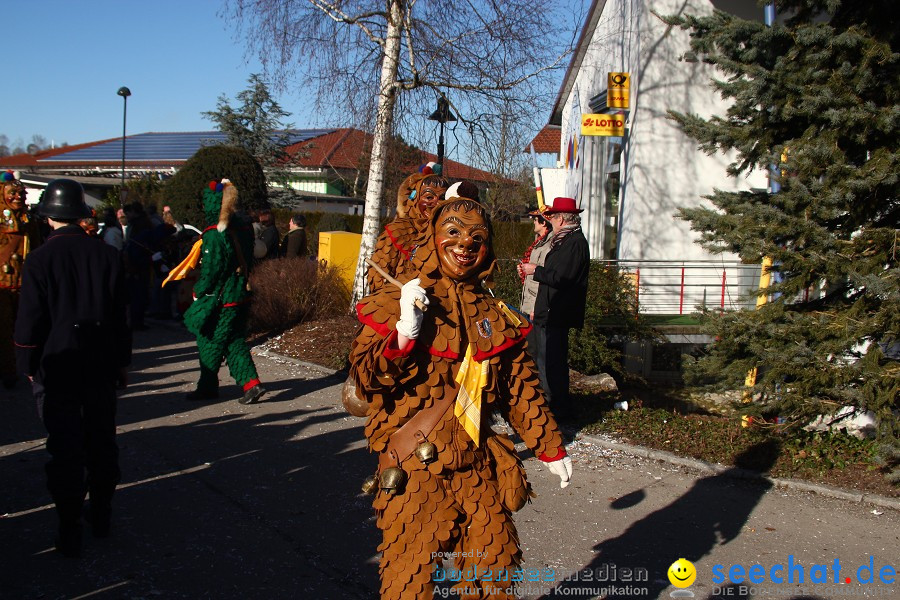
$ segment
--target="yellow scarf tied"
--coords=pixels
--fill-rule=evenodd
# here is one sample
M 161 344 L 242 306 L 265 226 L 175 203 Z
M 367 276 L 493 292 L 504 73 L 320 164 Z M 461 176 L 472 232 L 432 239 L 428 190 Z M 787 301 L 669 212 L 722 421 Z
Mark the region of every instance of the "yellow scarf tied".
M 456 400 L 454 413 L 469 436 L 477 447 L 480 443 L 481 403 L 483 390 L 487 381 L 488 361 L 478 362 L 473 358 L 474 346 L 470 344 L 467 348 L 466 355 L 454 380 L 460 385 Z

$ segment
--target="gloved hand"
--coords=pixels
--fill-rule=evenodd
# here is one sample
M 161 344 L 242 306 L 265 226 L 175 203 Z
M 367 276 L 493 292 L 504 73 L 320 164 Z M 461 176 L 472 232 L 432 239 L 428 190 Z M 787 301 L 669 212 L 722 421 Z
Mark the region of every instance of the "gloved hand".
M 554 474 L 560 477 L 560 487 L 564 488 L 568 486 L 571 480 L 573 470 L 571 457 L 565 455 L 563 458 L 550 462 L 545 463 L 549 470 Z
M 401 287 L 400 306 L 400 318 L 396 325 L 396 331 L 400 334 L 410 339 L 415 339 L 418 337 L 424 313 L 416 304 L 417 300 L 426 306 L 430 303 L 424 290 L 420 285 L 420 279 L 416 278 L 408 282 Z

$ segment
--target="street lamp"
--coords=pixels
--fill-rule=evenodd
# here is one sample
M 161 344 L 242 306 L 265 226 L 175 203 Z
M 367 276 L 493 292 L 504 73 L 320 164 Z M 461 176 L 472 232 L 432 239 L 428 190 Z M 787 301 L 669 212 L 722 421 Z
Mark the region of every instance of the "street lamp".
M 131 94 L 131 93 L 128 87 L 123 86 L 118 89 L 117 94 L 123 98 L 123 124 L 122 147 L 121 178 L 120 205 L 123 204 L 127 193 L 125 189 L 125 170 L 126 148 L 126 128 L 127 106 L 127 99 Z
M 438 100 L 437 110 L 428 117 L 428 120 L 436 121 L 440 123 L 440 129 L 438 145 L 437 163 L 443 165 L 444 147 L 444 124 L 447 122 L 457 121 L 457 119 L 450 109 L 449 102 L 442 93 Z

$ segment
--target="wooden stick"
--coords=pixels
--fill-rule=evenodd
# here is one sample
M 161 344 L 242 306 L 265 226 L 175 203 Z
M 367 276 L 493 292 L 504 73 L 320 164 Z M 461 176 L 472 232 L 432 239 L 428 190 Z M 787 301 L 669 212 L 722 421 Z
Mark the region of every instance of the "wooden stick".
M 383 270 L 380 266 L 373 262 L 370 258 L 366 258 L 365 262 L 370 266 L 381 276 L 387 281 L 399 288 L 402 288 L 402 284 L 396 279 Z M 427 305 L 426 305 L 418 299 L 415 300 L 415 306 L 423 312 L 427 312 Z

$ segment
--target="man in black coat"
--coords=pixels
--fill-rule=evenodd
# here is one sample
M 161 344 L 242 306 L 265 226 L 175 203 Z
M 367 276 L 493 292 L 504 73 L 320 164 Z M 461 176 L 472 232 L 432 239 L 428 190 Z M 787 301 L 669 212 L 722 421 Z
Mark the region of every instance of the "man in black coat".
M 546 256 L 543 267 L 528 262 L 521 266 L 522 273 L 532 276 L 539 284 L 535 305 L 534 318 L 537 343 L 534 352 L 539 369 L 544 365 L 543 384 L 553 413 L 559 418 L 571 417 L 573 410 L 569 395 L 568 332 L 569 328 L 582 328 L 584 321 L 590 259 L 588 243 L 581 230 L 579 213 L 584 209 L 578 209 L 574 199 L 558 197 L 542 214 L 553 226 L 553 237 L 550 242 L 551 248 Z
M 38 207 L 38 214 L 48 219 L 52 231 L 44 245 L 29 254 L 25 261 L 20 307 L 14 333 L 19 369 L 31 379 L 37 404 L 48 433 L 46 446 L 51 458 L 46 467 L 48 487 L 59 515 L 59 535 L 55 547 L 66 556 L 79 556 L 81 547 L 81 516 L 85 494 L 90 493 L 89 517 L 95 537 L 106 537 L 109 532 L 112 495 L 120 478 L 115 431 L 116 385 L 125 386 L 125 370 L 131 360 L 131 333 L 126 321 L 126 286 L 118 250 L 88 236 L 76 222 L 89 213 L 81 184 L 67 178 L 49 182 Z

